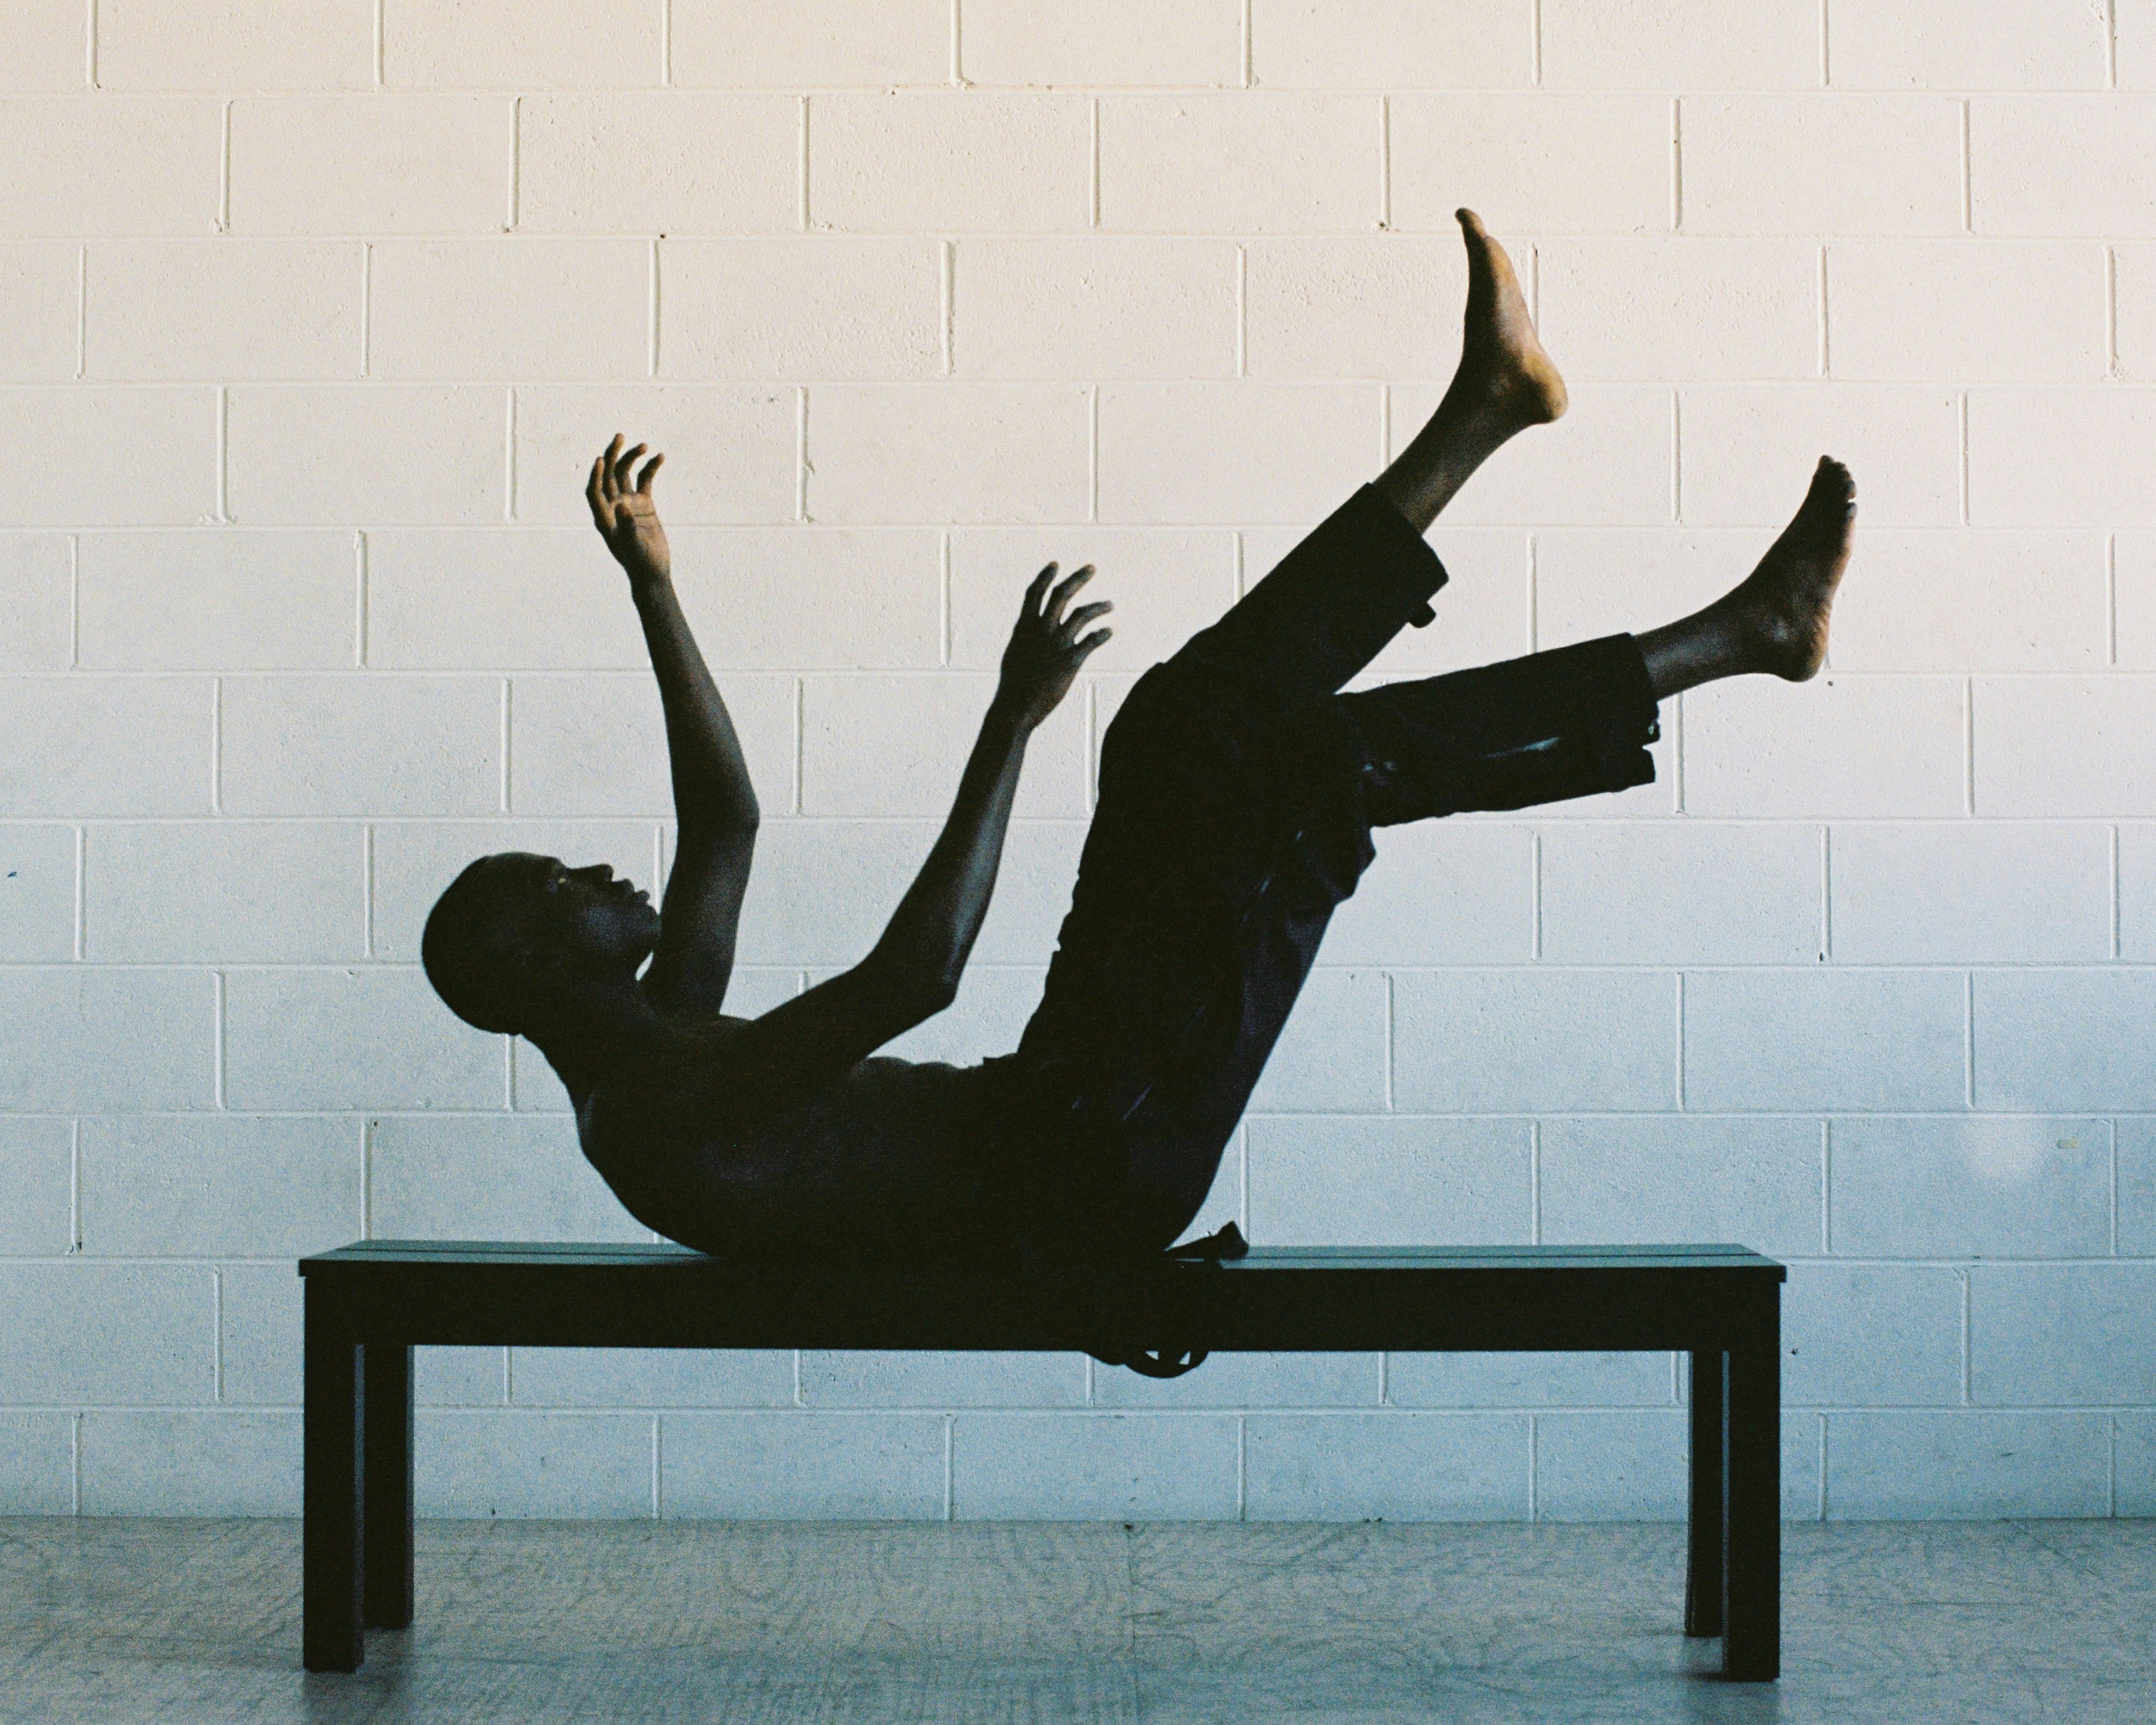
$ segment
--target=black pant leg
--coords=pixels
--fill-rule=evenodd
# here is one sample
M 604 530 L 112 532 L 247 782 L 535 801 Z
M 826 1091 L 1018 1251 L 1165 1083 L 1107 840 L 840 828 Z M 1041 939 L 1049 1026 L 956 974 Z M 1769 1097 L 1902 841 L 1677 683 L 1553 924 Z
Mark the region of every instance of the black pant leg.
M 1431 620 L 1428 600 L 1449 578 L 1440 562 L 1420 534 L 1372 486 L 1365 485 L 1305 538 L 1219 622 L 1196 634 L 1168 664 L 1196 659 L 1260 683 L 1279 701 L 1290 703 L 1334 693 L 1365 667 L 1403 626 Z

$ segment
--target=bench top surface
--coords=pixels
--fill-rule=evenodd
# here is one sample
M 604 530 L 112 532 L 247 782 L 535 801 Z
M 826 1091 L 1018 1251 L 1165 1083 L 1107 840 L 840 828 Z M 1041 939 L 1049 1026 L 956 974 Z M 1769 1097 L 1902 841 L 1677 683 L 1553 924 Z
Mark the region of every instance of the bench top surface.
M 1716 1271 L 1783 1272 L 1780 1263 L 1735 1244 L 1651 1244 L 1648 1245 L 1372 1247 L 1253 1247 L 1245 1258 L 1224 1260 L 1219 1268 L 1232 1272 L 1495 1271 Z M 759 1271 L 798 1272 L 798 1264 L 727 1262 L 671 1244 L 385 1240 L 359 1241 L 299 1260 L 300 1275 L 319 1266 L 518 1268 L 667 1268 L 694 1275 L 701 1266 L 715 1277 Z

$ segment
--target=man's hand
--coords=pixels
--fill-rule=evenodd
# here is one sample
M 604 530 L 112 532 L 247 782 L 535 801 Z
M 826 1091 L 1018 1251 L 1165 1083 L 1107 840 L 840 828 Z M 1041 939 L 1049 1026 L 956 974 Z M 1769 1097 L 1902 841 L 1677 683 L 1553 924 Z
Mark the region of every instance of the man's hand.
M 617 433 L 605 452 L 594 460 L 586 492 L 597 528 L 613 556 L 634 581 L 666 579 L 671 566 L 669 548 L 652 495 L 653 479 L 665 457 L 654 454 L 631 482 L 635 464 L 647 447 L 641 443 L 623 452 L 624 438 Z
M 1058 566 L 1051 562 L 1038 575 L 1027 588 L 1019 620 L 1004 656 L 995 705 L 1028 732 L 1040 726 L 1065 696 L 1086 659 L 1111 637 L 1111 631 L 1104 628 L 1081 636 L 1086 624 L 1113 608 L 1106 601 L 1088 604 L 1064 615 L 1068 599 L 1095 573 L 1091 564 L 1051 587 Z

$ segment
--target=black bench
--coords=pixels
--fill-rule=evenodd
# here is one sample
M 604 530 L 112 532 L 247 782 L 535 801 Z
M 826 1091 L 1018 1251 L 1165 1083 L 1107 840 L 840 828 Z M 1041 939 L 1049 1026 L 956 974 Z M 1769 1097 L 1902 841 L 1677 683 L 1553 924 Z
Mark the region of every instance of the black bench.
M 1723 1636 L 1724 1672 L 1734 1680 L 1774 1680 L 1779 1660 L 1779 1264 L 1735 1245 L 1258 1250 L 1222 1265 L 1163 1260 L 1098 1281 L 819 1263 L 814 1269 L 728 1264 L 672 1246 L 367 1241 L 300 1260 L 305 1286 L 304 1659 L 309 1671 L 353 1671 L 362 1663 L 365 1627 L 403 1628 L 413 1620 L 413 1349 L 415 1345 L 1129 1351 L 1135 1346 L 1220 1351 L 1687 1351 L 1692 1363 L 1686 1634 Z

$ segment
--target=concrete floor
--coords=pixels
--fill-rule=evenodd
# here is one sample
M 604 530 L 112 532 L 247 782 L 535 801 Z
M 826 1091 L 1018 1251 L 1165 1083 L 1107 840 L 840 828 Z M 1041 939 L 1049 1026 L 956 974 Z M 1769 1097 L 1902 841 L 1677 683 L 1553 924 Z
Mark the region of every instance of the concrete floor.
M 292 1522 L 0 1521 L 0 1720 L 44 1722 L 491 1721 L 1017 1721 L 1597 1722 L 2137 1722 L 2156 1720 L 2156 1522 L 1797 1525 L 1786 1530 L 1784 1679 L 1777 1686 L 1728 1686 L 1711 1676 L 1717 1645 L 1683 1640 L 1681 1531 L 1667 1526 L 1526 1526 L 428 1522 L 418 1530 L 418 1620 L 409 1632 L 373 1635 L 362 1672 L 311 1677 L 299 1671 L 299 1532 Z

